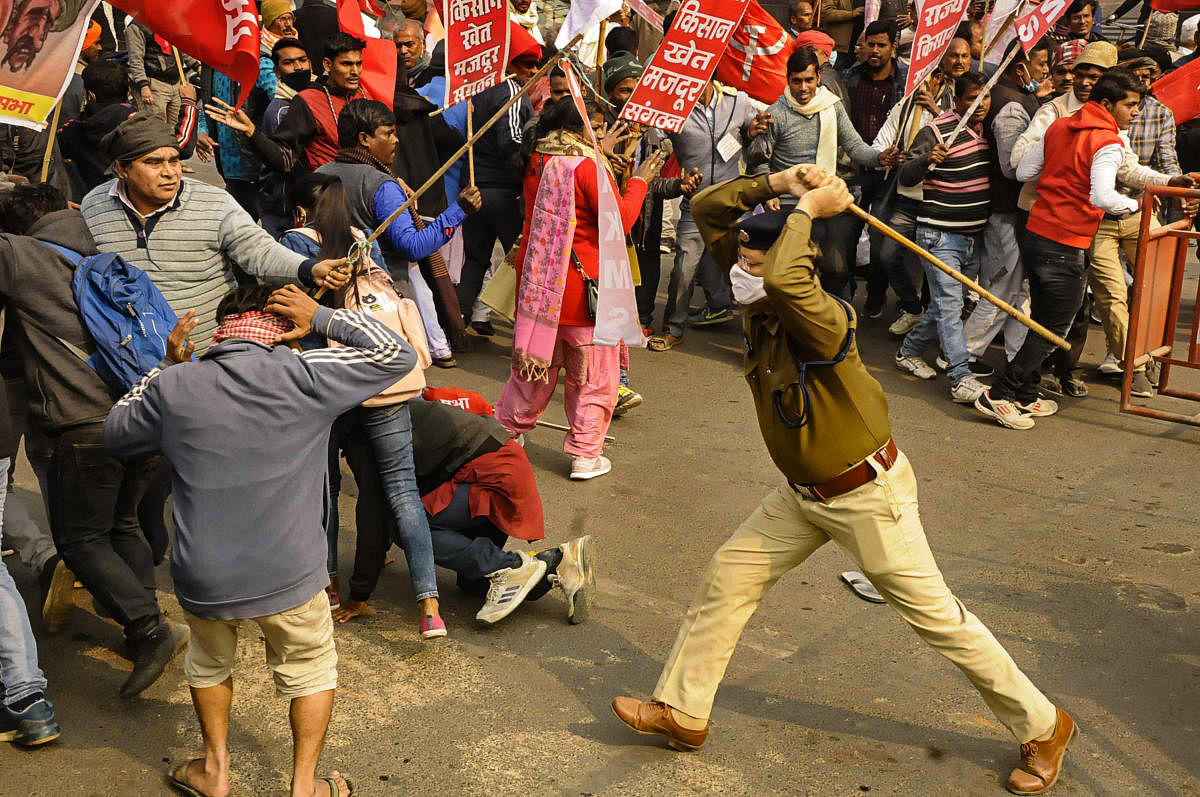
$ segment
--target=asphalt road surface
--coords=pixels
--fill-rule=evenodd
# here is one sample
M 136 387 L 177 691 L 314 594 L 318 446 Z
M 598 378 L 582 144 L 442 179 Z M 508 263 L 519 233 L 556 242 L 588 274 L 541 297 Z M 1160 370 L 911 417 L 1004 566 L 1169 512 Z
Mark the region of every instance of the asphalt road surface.
M 495 628 L 475 627 L 478 602 L 456 591 L 451 573 L 440 572 L 448 639 L 421 643 L 404 560 L 386 569 L 369 615 L 337 629 L 340 687 L 321 767 L 349 774 L 361 795 L 483 794 L 646 795 L 677 794 L 1000 794 L 1018 748 L 954 667 L 924 646 L 888 607 L 864 603 L 836 580 L 851 563 L 831 544 L 780 581 L 747 626 L 718 696 L 709 743 L 694 755 L 668 751 L 658 740 L 631 734 L 609 712 L 611 697 L 651 691 L 707 558 L 780 479 L 764 451 L 741 372 L 739 326 L 708 331 L 691 331 L 682 347 L 666 354 L 633 352 L 632 380 L 647 402 L 611 427 L 613 473 L 588 483 L 570 483 L 561 433 L 538 428 L 526 445 L 543 493 L 550 543 L 587 533 L 597 540 L 599 590 L 590 622 L 570 627 L 557 592 L 521 608 Z M 882 322 L 863 322 L 860 350 L 889 396 L 895 438 L 915 465 L 926 532 L 952 590 L 987 624 L 1039 687 L 1072 713 L 1081 727 L 1055 794 L 1193 794 L 1200 790 L 1200 670 L 1196 476 L 1199 429 L 1118 414 L 1116 387 L 1090 378 L 1092 394 L 1026 432 L 1008 431 L 949 401 L 947 381 L 921 382 L 897 372 L 891 362 L 896 346 Z M 91 614 L 89 597 L 77 590 L 79 608 L 59 636 L 39 634 L 40 656 L 64 733 L 58 744 L 31 753 L 0 745 L 0 793 L 7 795 L 166 795 L 166 769 L 202 750 L 179 660 L 138 700 L 122 702 L 116 692 L 127 671 L 118 627 Z M 274 695 L 257 628 L 243 627 L 231 730 L 235 795 L 285 794 L 291 765 L 286 703 Z M 456 371 L 429 370 L 430 382 L 477 389 L 494 401 L 508 372 L 507 335 L 478 341 Z M 347 567 L 354 553 L 351 479 L 342 499 L 341 557 Z M 15 481 L 19 492 L 36 504 L 36 482 L 24 464 Z M 159 573 L 162 604 L 178 618 L 166 566 Z M 1092 370 L 1102 356 L 1098 327 L 1082 360 Z M 29 597 L 37 594 L 31 572 L 12 566 Z M 563 423 L 561 392 L 545 418 Z

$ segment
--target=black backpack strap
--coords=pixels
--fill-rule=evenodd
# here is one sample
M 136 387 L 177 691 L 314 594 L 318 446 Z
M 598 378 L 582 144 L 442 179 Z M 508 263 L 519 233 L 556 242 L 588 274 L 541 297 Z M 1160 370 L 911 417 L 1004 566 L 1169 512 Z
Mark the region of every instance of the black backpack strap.
M 798 374 L 798 382 L 801 392 L 802 407 L 799 420 L 793 421 L 784 413 L 782 402 L 782 389 L 773 392 L 773 402 L 777 416 L 787 429 L 797 429 L 807 425 L 809 417 L 810 396 L 806 382 L 807 369 L 811 367 L 836 365 L 847 357 L 855 339 L 855 328 L 850 324 L 840 350 L 833 359 L 824 361 L 804 361 L 796 354 L 794 338 L 785 332 L 788 348 L 794 360 Z M 854 320 L 852 307 L 849 303 L 833 295 L 833 297 L 846 311 L 848 324 Z

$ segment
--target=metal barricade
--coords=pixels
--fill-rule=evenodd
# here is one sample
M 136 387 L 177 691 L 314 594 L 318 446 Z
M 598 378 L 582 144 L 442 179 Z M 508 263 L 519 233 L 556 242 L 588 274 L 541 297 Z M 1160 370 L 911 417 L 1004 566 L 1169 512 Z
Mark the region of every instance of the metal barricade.
M 1190 414 L 1131 404 L 1131 386 L 1134 369 L 1154 360 L 1161 365 L 1158 395 L 1200 402 L 1200 392 L 1172 387 L 1170 381 L 1173 368 L 1200 370 L 1200 286 L 1192 298 L 1190 332 L 1185 345 L 1176 347 L 1189 241 L 1200 240 L 1200 232 L 1192 229 L 1193 219 L 1188 218 L 1151 230 L 1154 197 L 1177 197 L 1200 199 L 1200 189 L 1188 189 L 1163 186 L 1148 186 L 1142 198 L 1142 215 L 1135 267 L 1135 273 L 1120 401 L 1120 411 L 1158 419 L 1200 426 L 1200 411 Z M 1180 357 L 1177 349 L 1184 349 L 1187 357 Z

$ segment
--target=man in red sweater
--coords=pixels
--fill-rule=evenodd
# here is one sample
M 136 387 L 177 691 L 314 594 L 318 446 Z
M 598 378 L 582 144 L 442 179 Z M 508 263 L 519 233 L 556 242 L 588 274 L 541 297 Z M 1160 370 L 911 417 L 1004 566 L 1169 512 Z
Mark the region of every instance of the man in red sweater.
M 1085 255 L 1105 213 L 1121 217 L 1138 210 L 1138 203 L 1115 190 L 1116 174 L 1125 152 L 1119 135 L 1137 115 L 1143 87 L 1129 71 L 1116 68 L 1107 70 L 1092 90 L 1089 101 L 1075 115 L 1057 120 L 1050 126 L 1043 140 L 1029 150 L 1017 168 L 1017 179 L 1026 182 L 1039 177 L 1037 196 L 1027 223 L 1023 255 L 1028 270 L 1033 318 L 1058 335 L 1065 335 L 1084 298 L 1086 285 Z M 1055 346 L 1038 335 L 1030 335 L 990 389 L 977 398 L 975 408 L 1009 429 L 1030 429 L 1035 418 L 1055 414 L 1058 403 L 1039 397 L 1040 367 Z

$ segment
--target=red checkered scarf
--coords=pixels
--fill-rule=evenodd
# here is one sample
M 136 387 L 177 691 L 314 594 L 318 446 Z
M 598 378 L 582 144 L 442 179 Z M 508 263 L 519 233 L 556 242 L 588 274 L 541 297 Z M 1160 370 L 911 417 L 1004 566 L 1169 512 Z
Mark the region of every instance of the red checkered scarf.
M 247 339 L 271 348 L 276 344 L 281 334 L 291 331 L 295 327 L 291 321 L 276 315 L 260 311 L 249 311 L 244 313 L 224 316 L 213 337 L 213 346 L 228 339 Z

